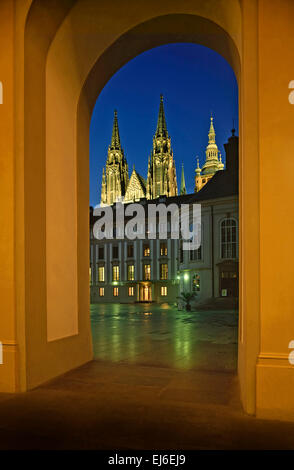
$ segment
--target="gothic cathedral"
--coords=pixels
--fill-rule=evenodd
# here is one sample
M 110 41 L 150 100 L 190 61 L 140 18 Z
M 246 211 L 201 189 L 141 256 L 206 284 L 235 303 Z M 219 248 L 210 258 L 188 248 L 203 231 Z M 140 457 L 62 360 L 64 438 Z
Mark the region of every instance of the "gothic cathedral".
M 163 100 L 163 96 L 161 94 L 156 132 L 153 138 L 153 146 L 148 161 L 147 179 L 146 180 L 136 171 L 134 165 L 130 180 L 128 172 L 128 165 L 121 145 L 116 110 L 114 113 L 114 118 L 111 142 L 108 148 L 108 152 L 105 171 L 103 167 L 101 193 L 101 206 L 111 205 L 119 201 L 126 203 L 137 201 L 144 198 L 151 199 L 155 199 L 162 195 L 169 197 L 178 195 L 175 162 L 171 145 L 171 139 L 168 133 L 165 116 Z M 216 172 L 224 168 L 215 139 L 215 133 L 213 123 L 212 116 L 208 136 L 209 140 L 206 150 L 206 160 L 202 168 L 199 167 L 199 161 L 197 158 L 197 164 L 195 180 L 195 192 L 198 192 L 209 180 Z M 186 194 L 186 189 L 184 173 L 184 169 L 182 165 L 181 183 L 180 194 L 182 195 Z

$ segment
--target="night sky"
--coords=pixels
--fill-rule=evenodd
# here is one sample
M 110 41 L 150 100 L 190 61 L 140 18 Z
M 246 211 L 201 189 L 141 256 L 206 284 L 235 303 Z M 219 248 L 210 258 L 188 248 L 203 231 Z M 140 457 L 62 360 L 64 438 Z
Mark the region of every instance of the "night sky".
M 156 129 L 160 95 L 163 94 L 166 119 L 176 164 L 178 187 L 180 189 L 181 167 L 184 162 L 187 192 L 194 192 L 194 180 L 196 164 L 196 156 L 199 156 L 201 167 L 205 160 L 205 150 L 207 145 L 211 111 L 213 113 L 217 144 L 225 162 L 225 154 L 223 145 L 231 134 L 233 118 L 238 135 L 238 90 L 235 75 L 228 63 L 218 54 L 212 50 L 199 45 L 185 43 L 166 45 L 149 50 L 130 61 L 111 78 L 97 98 L 92 117 L 90 129 L 90 204 L 94 206 L 100 203 L 102 167 L 106 164 L 107 150 L 111 138 L 114 109 L 117 109 L 121 141 L 129 167 L 130 175 L 134 164 L 139 173 L 146 179 L 148 159 L 152 148 L 152 139 Z

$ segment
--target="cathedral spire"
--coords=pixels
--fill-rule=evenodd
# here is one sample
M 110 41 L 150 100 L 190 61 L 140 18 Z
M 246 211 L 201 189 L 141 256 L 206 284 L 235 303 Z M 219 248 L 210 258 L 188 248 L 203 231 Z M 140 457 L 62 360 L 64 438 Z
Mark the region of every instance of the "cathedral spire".
M 166 123 L 165 116 L 163 100 L 163 96 L 161 93 L 160 98 L 160 102 L 158 118 L 157 127 L 155 136 L 158 137 L 163 137 L 167 138 L 168 136 Z
M 121 147 L 120 137 L 119 132 L 117 116 L 117 112 L 115 109 L 114 113 L 114 117 L 112 135 L 110 149 L 113 150 L 122 150 Z
M 211 115 L 210 121 L 211 119 L 210 127 L 208 135 L 209 139 L 209 144 L 215 144 L 215 132 L 213 122 L 213 116 Z
M 184 195 L 187 194 L 185 182 L 184 169 L 184 164 L 182 164 L 181 182 L 180 193 L 180 195 Z

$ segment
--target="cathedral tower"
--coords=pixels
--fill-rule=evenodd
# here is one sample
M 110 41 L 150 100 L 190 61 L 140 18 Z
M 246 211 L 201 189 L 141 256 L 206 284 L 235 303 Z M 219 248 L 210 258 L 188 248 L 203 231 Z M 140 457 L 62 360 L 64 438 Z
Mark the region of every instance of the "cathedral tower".
M 216 136 L 213 123 L 213 118 L 211 115 L 210 122 L 210 127 L 208 135 L 208 144 L 206 150 L 206 160 L 201 170 L 199 167 L 199 161 L 197 158 L 197 167 L 195 171 L 195 192 L 198 192 L 214 175 L 217 171 L 225 169 L 221 159 L 215 137 Z
M 171 140 L 168 134 L 165 117 L 163 101 L 163 97 L 161 94 L 160 99 L 160 105 L 156 132 L 153 138 L 153 146 L 150 159 L 148 163 L 148 167 L 146 191 L 146 197 L 149 199 L 153 199 L 159 197 L 160 195 L 173 196 L 178 195 L 177 187 L 175 163 L 173 157 L 173 153 L 171 147 Z
M 124 197 L 129 180 L 128 171 L 128 167 L 124 152 L 121 146 L 117 116 L 117 111 L 114 111 L 114 118 L 111 142 L 108 148 L 108 154 L 106 164 L 106 172 L 103 168 L 101 195 L 101 206 L 106 205 L 111 205 Z

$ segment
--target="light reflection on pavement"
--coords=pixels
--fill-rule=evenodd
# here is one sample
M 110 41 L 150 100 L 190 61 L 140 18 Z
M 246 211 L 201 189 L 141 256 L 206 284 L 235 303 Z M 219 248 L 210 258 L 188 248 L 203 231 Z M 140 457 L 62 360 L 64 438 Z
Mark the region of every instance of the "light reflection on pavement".
M 221 370 L 235 370 L 237 365 L 238 316 L 236 312 L 228 311 L 205 311 L 193 312 L 179 311 L 174 307 L 164 304 L 92 304 L 90 308 L 94 355 L 95 359 L 117 362 L 127 362 L 135 364 L 186 369 Z

